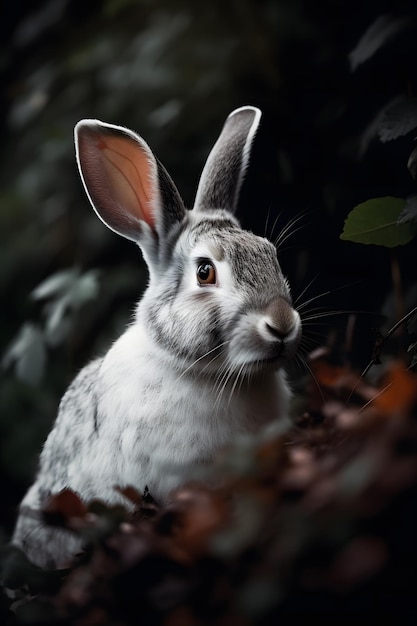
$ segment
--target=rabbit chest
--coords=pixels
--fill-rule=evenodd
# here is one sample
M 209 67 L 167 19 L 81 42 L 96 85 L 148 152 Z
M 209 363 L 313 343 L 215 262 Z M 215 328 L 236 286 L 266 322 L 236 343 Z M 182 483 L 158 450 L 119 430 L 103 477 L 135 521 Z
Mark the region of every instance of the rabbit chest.
M 256 385 L 251 385 L 250 391 L 243 386 L 237 394 L 226 388 L 221 395 L 215 380 L 184 374 L 170 363 L 162 360 L 158 349 L 139 325 L 134 325 L 116 342 L 102 362 L 97 379 L 97 434 L 92 445 L 92 454 L 84 455 L 82 462 L 101 463 L 103 467 L 85 467 L 85 482 L 108 480 L 107 487 L 103 485 L 105 499 L 112 499 L 110 491 L 114 484 L 132 485 L 142 490 L 147 486 L 156 499 L 165 500 L 170 491 L 191 475 L 193 466 L 210 461 L 218 450 L 239 434 L 257 431 L 261 425 L 281 415 L 288 396 L 286 384 L 279 373 L 271 373 L 270 386 L 264 378 L 257 394 Z

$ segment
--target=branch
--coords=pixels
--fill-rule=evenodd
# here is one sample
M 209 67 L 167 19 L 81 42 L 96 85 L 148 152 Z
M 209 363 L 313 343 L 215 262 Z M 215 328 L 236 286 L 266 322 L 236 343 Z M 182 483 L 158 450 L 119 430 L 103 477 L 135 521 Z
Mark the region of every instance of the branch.
M 409 320 L 413 315 L 417 314 L 417 306 L 408 313 L 392 326 L 384 337 L 378 330 L 378 335 L 375 343 L 371 360 L 361 374 L 361 379 L 365 376 L 373 365 L 381 364 L 381 354 L 382 348 L 385 343 L 395 332 L 398 328 Z

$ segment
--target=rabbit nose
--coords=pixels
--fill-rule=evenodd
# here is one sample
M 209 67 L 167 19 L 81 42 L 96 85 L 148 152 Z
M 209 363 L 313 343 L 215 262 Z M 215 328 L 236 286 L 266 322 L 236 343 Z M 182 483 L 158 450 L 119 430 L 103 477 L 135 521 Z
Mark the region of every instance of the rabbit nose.
M 265 312 L 265 323 L 267 330 L 274 338 L 282 340 L 289 336 L 296 326 L 296 322 L 293 309 L 289 303 L 283 298 L 280 297 L 273 300 L 268 306 Z

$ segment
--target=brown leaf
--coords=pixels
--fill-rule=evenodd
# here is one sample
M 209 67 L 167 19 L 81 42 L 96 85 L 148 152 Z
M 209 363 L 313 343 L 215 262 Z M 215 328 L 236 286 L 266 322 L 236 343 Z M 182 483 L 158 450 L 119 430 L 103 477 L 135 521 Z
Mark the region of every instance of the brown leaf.
M 120 487 L 116 485 L 114 488 L 117 492 L 124 496 L 126 499 L 137 507 L 141 505 L 143 500 L 142 495 L 137 489 L 132 486 Z
M 359 537 L 352 540 L 338 555 L 331 569 L 329 577 L 331 585 L 340 589 L 344 589 L 363 582 L 379 571 L 387 561 L 388 555 L 386 546 L 381 540 L 375 537 Z
M 67 526 L 70 519 L 75 518 L 79 518 L 84 519 L 88 513 L 87 508 L 78 495 L 78 494 L 70 489 L 65 489 L 57 494 L 49 498 L 43 510 L 43 514 L 49 524 L 62 525 Z
M 200 485 L 190 485 L 181 489 L 174 494 L 172 505 L 167 509 L 174 515 L 174 522 L 172 526 L 172 534 L 174 541 L 171 545 L 175 552 L 180 551 L 187 559 L 202 555 L 207 551 L 210 538 L 214 533 L 224 527 L 229 518 L 229 507 L 226 499 L 220 491 L 211 490 Z
M 405 368 L 403 364 L 399 362 L 395 362 L 391 366 L 382 383 L 379 395 L 373 400 L 374 405 L 382 414 L 399 414 L 404 413 L 408 414 L 417 401 L 417 375 Z
M 344 366 L 339 366 L 333 365 L 322 359 L 312 362 L 312 369 L 318 383 L 323 386 L 331 388 L 339 384 L 342 379 L 351 374 L 351 370 Z

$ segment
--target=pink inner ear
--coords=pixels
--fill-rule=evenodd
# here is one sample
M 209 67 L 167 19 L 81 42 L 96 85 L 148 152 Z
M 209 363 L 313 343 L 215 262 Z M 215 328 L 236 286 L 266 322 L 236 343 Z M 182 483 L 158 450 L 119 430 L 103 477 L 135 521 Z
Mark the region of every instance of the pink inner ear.
M 145 149 L 132 138 L 128 137 L 107 135 L 100 135 L 96 144 L 103 157 L 102 164 L 105 169 L 108 178 L 106 188 L 111 194 L 115 204 L 132 216 L 145 221 L 153 230 L 155 227 L 155 218 L 151 209 L 152 203 L 156 201 L 155 194 L 155 171 L 156 165 L 152 163 Z

